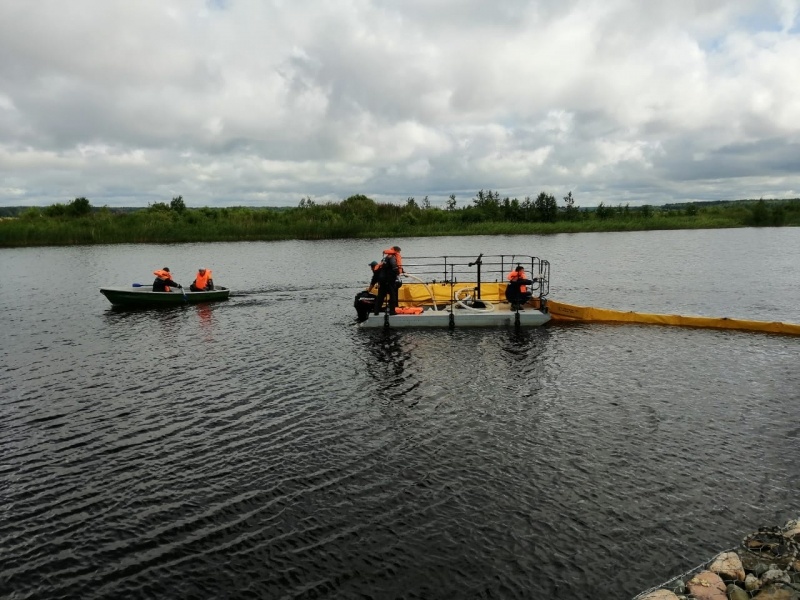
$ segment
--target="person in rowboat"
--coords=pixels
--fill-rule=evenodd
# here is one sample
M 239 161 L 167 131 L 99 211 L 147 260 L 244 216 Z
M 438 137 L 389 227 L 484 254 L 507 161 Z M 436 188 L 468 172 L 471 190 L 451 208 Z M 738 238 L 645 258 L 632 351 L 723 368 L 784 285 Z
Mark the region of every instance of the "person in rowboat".
M 205 291 L 210 291 L 214 289 L 214 285 L 212 277 L 212 271 L 205 268 L 200 268 L 196 277 L 192 284 L 190 285 L 190 289 L 192 292 Z
M 170 269 L 167 267 L 153 272 L 156 277 L 153 283 L 153 292 L 171 292 L 171 287 L 176 287 L 182 290 L 182 286 L 171 279 Z

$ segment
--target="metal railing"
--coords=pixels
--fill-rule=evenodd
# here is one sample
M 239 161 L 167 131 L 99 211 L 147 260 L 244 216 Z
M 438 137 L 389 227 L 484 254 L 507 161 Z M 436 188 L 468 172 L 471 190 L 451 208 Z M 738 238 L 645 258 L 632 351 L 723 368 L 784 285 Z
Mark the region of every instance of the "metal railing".
M 478 284 L 478 300 L 480 296 L 480 283 L 507 282 L 507 276 L 518 264 L 523 267 L 528 278 L 537 280 L 531 287 L 534 296 L 544 298 L 549 294 L 550 272 L 550 261 L 533 256 L 517 254 L 485 255 L 481 254 L 476 257 L 472 256 L 462 256 L 402 257 L 403 269 L 409 274 L 430 283 L 442 283 L 454 285 L 461 283 L 473 282 Z

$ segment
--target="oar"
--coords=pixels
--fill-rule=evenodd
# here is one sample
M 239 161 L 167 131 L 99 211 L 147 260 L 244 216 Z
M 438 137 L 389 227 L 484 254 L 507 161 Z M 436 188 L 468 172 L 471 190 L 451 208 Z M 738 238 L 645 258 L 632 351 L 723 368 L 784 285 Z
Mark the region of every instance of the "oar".
M 183 294 L 184 301 L 188 303 L 188 298 L 185 291 L 181 285 L 180 288 Z

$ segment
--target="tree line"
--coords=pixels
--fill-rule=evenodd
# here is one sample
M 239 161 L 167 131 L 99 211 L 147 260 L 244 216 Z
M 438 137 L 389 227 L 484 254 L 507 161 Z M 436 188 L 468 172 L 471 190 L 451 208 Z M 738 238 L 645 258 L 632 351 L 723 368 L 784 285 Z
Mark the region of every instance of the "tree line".
M 380 203 L 360 193 L 338 202 L 317 203 L 310 197 L 303 197 L 296 207 L 212 207 L 190 208 L 180 195 L 169 202 L 157 202 L 141 209 L 96 207 L 85 197 L 45 207 L 17 207 L 14 213 L 0 220 L 0 245 L 9 246 L 108 243 L 162 243 L 169 242 L 347 238 L 483 234 L 513 234 L 664 229 L 800 225 L 800 199 L 782 200 L 744 200 L 725 202 L 672 204 L 661 206 L 599 205 L 595 207 L 579 207 L 571 191 L 558 202 L 554 195 L 542 192 L 535 197 L 516 198 L 504 197 L 497 191 L 480 190 L 469 201 L 460 206 L 455 195 L 451 194 L 444 207 L 433 207 L 427 196 L 419 200 L 409 196 L 404 204 Z

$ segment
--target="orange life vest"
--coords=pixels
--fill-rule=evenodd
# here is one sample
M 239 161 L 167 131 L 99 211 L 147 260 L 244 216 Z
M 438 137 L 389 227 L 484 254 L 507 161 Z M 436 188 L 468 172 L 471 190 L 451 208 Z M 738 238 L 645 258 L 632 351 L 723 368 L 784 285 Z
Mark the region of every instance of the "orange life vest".
M 399 252 L 398 252 L 392 248 L 390 248 L 383 251 L 383 254 L 388 256 L 391 255 L 395 256 L 396 261 L 398 269 L 399 274 L 405 273 L 402 266 L 402 258 Z
M 206 269 L 205 274 L 201 274 L 199 271 L 194 282 L 195 287 L 200 290 L 205 290 L 208 283 L 208 280 L 212 278 L 212 272 L 210 269 Z
M 519 279 L 523 280 L 528 279 L 523 270 L 518 271 L 514 270 L 508 274 L 507 278 L 511 283 Z M 527 293 L 527 286 L 522 284 L 519 288 L 520 293 Z
M 415 307 L 397 307 L 395 310 L 397 314 L 420 314 L 424 311 L 422 307 L 417 306 Z
M 153 272 L 156 277 L 163 280 L 171 280 L 171 272 L 160 269 Z M 170 292 L 171 290 L 169 286 L 165 286 L 165 291 Z

